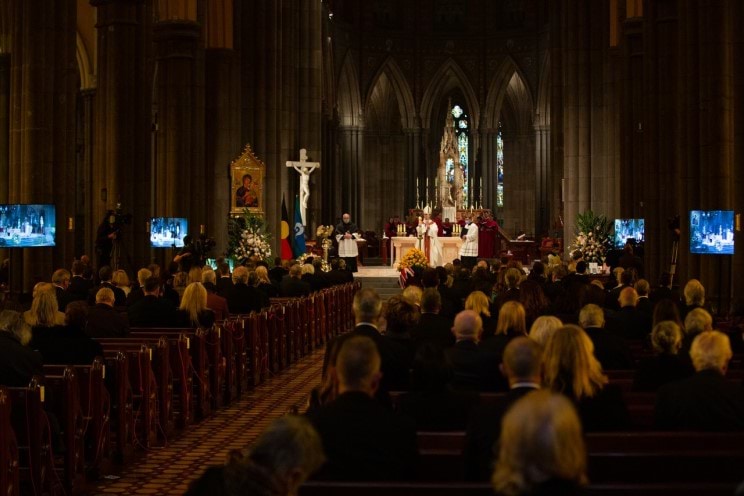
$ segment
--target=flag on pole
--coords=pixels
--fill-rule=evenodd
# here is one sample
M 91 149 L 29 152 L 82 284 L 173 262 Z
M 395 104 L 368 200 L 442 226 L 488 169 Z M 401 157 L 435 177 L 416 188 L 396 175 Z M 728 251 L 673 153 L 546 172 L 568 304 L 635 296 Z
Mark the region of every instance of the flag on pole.
M 290 230 L 289 225 L 288 213 L 284 196 L 282 198 L 281 225 L 280 229 L 281 241 L 281 259 L 286 260 L 292 259 L 293 253 L 289 237 Z
M 305 235 L 305 228 L 302 222 L 300 207 L 299 196 L 296 196 L 294 215 L 294 253 L 295 259 L 306 252 Z

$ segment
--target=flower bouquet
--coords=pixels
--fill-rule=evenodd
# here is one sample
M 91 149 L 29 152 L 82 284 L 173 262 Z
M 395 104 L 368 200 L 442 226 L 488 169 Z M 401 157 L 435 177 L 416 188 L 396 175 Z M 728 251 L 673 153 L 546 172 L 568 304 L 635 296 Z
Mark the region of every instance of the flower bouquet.
M 572 250 L 579 250 L 583 255 L 585 261 L 589 263 L 594 262 L 600 264 L 604 263 L 607 252 L 610 247 L 610 243 L 611 221 L 604 216 L 594 214 L 591 210 L 584 213 L 577 214 L 577 235 L 571 247 Z
M 272 253 L 270 242 L 270 236 L 263 218 L 251 213 L 248 208 L 244 208 L 242 216 L 229 219 L 229 232 L 228 249 L 226 255 L 235 259 L 238 263 L 242 264 L 251 259 L 267 260 L 271 257 Z
M 397 265 L 397 269 L 400 273 L 399 283 L 402 288 L 416 283 L 424 269 L 429 266 L 429 262 L 424 252 L 417 248 L 410 248 Z

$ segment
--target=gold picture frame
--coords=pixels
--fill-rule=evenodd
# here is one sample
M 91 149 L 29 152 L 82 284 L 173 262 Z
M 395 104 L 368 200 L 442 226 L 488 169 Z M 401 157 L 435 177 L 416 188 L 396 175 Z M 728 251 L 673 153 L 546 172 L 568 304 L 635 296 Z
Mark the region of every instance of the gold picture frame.
M 246 206 L 252 214 L 264 216 L 265 200 L 264 196 L 266 167 L 264 163 L 255 156 L 248 143 L 242 154 L 230 164 L 231 178 L 231 187 L 230 191 L 231 205 L 230 213 L 234 215 L 241 215 Z

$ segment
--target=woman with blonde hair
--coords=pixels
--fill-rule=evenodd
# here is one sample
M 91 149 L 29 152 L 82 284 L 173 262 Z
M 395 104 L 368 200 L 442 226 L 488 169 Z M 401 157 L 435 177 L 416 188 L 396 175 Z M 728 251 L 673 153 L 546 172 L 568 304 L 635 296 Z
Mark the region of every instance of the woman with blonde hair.
M 484 340 L 481 344 L 482 348 L 496 353 L 500 359 L 508 343 L 516 337 L 527 337 L 526 322 L 526 314 L 523 305 L 517 301 L 512 300 L 504 303 L 499 311 L 498 318 L 494 335 L 489 338 Z
M 499 445 L 498 459 L 492 478 L 492 484 L 498 496 L 512 496 L 569 495 L 580 494 L 580 488 L 587 483 L 587 458 L 581 423 L 571 402 L 561 395 L 542 390 L 527 394 L 513 405 L 504 417 Z
M 112 282 L 118 289 L 119 287 L 125 294 L 128 297 L 131 290 L 131 283 L 126 271 L 120 269 L 113 272 Z
M 201 283 L 203 278 L 202 273 L 202 268 L 198 267 L 193 267 L 189 270 L 188 275 L 188 282 L 189 284 L 197 282 Z
M 584 330 L 574 325 L 566 325 L 559 329 L 549 338 L 545 347 L 543 378 L 545 387 L 555 392 L 564 394 L 575 403 L 586 431 L 610 431 L 625 429 L 629 423 L 627 409 L 623 400 L 621 390 L 613 384 L 608 384 L 608 378 L 604 375 L 600 362 L 594 357 L 594 345 Z
M 279 297 L 279 292 L 277 287 L 272 284 L 268 274 L 268 270 L 264 266 L 260 265 L 256 267 L 254 272 L 257 280 L 256 288 L 265 294 L 267 298 L 272 298 Z
M 33 292 L 33 299 L 31 309 L 23 313 L 23 317 L 25 322 L 32 327 L 48 327 L 61 326 L 65 325 L 65 313 L 58 311 L 58 301 L 56 297 L 54 286 L 48 283 L 40 283 L 35 286 Z
M 466 298 L 464 306 L 464 310 L 471 310 L 475 312 L 480 316 L 483 323 L 483 331 L 481 336 L 481 340 L 484 340 L 494 335 L 496 327 L 496 319 L 492 315 L 490 301 L 487 295 L 481 291 L 474 291 Z
M 214 324 L 215 318 L 214 312 L 207 307 L 207 289 L 199 282 L 193 282 L 187 286 L 183 294 L 178 312 L 178 325 L 184 327 L 196 327 L 209 328 Z
M 564 325 L 559 318 L 552 316 L 541 316 L 536 319 L 532 325 L 529 332 L 529 338 L 537 342 L 544 347 L 551 336 Z

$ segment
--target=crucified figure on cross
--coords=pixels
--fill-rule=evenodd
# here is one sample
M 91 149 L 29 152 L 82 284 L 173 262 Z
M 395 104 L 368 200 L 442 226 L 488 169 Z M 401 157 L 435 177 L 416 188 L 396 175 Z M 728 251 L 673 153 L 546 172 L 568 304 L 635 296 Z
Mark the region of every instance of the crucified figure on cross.
M 310 192 L 309 185 L 310 174 L 316 169 L 321 167 L 319 162 L 308 162 L 307 152 L 306 149 L 300 149 L 300 161 L 287 161 L 285 166 L 294 168 L 300 175 L 300 197 L 301 213 L 303 225 L 307 225 L 306 218 L 306 213 L 308 206 Z

